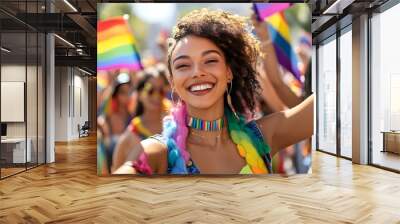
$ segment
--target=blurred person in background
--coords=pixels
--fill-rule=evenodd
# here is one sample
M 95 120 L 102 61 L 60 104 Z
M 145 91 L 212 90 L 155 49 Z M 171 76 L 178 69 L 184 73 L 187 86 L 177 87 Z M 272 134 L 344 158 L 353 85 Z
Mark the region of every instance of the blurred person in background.
M 297 92 L 290 88 L 287 81 L 285 83 L 285 78 L 293 82 L 297 82 L 290 73 L 279 66 L 273 43 L 264 22 L 260 21 L 253 14 L 252 19 L 254 29 L 261 43 L 261 50 L 264 55 L 264 59 L 258 64 L 257 69 L 260 75 L 258 79 L 263 90 L 261 94 L 265 103 L 272 113 L 283 109 L 281 108 L 293 108 L 302 102 L 305 98 L 311 94 L 310 75 L 311 64 L 310 55 L 311 45 L 305 33 L 305 31 L 297 47 L 295 47 L 295 52 L 300 60 L 298 64 L 302 77 L 305 81 L 302 89 Z M 277 154 L 277 158 L 274 158 L 274 168 L 275 172 L 291 174 L 296 173 L 305 173 L 309 167 L 308 159 L 311 155 L 311 141 L 308 139 L 294 145 L 288 147 Z
M 111 73 L 107 74 L 109 78 L 109 85 L 101 91 L 99 91 L 102 98 L 102 103 L 99 105 L 97 121 L 98 125 L 98 145 L 99 155 L 101 159 L 99 172 L 105 175 L 111 172 L 112 155 L 116 144 L 120 136 L 124 131 L 128 125 L 132 117 L 132 116 L 128 109 L 129 105 L 132 101 L 131 90 L 131 82 L 129 74 L 125 72 L 120 72 L 116 73 Z
M 162 119 L 168 112 L 171 105 L 170 101 L 166 97 L 166 87 L 168 84 L 165 74 L 161 65 L 158 65 L 153 67 L 147 68 L 143 71 L 142 76 L 139 81 L 136 88 L 137 96 L 138 94 L 135 116 L 130 123 L 116 147 L 113 154 L 112 171 L 115 167 L 119 167 L 123 163 L 126 156 L 130 152 L 131 148 L 127 146 L 126 142 L 128 138 L 132 138 L 133 132 L 137 133 L 141 139 L 144 139 L 162 131 Z
M 142 138 L 146 138 L 156 133 L 159 133 L 162 129 L 162 119 L 168 109 L 168 102 L 165 97 L 165 79 L 164 74 L 161 74 L 156 68 L 152 67 L 153 68 L 146 69 L 142 78 L 138 83 L 136 90 L 138 94 L 138 100 L 136 109 L 135 116 L 129 125 L 135 124 L 139 124 L 144 128 L 141 130 L 145 132 L 140 133 Z
M 111 101 L 111 113 L 108 114 L 108 122 L 110 126 L 111 133 L 110 134 L 114 136 L 118 136 L 122 134 L 129 122 L 132 117 L 128 110 L 128 106 L 130 101 L 131 87 L 130 78 L 127 73 L 122 73 L 117 76 L 115 80 L 116 84 L 113 90 Z

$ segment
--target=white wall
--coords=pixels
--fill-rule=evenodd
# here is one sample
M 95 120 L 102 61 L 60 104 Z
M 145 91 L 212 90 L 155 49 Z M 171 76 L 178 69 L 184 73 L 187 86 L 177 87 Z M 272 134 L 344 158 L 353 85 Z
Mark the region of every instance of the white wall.
M 25 79 L 26 69 L 25 65 L 11 64 L 9 65 L 2 65 L 1 68 L 1 81 L 14 81 L 23 82 L 27 81 Z M 25 122 L 7 122 L 7 137 L 25 137 Z M 35 67 L 30 66 L 28 66 L 28 73 L 29 75 L 34 68 Z M 27 93 L 28 97 L 34 95 Z M 7 108 L 1 108 L 1 110 L 7 110 Z M 30 120 L 29 117 L 28 120 Z M 35 72 L 36 74 L 36 69 Z
M 67 119 L 69 115 L 68 110 L 69 105 L 68 104 L 69 97 L 68 96 L 68 88 L 69 84 L 68 69 L 67 67 L 56 67 L 55 70 L 55 127 L 56 125 L 55 132 L 55 141 L 68 141 L 68 130 Z
M 1 81 L 20 81 L 25 82 L 25 72 L 26 74 L 25 68 L 26 70 L 25 65 L 21 66 L 23 65 L 13 64 L 15 65 L 2 65 L 1 68 Z M 23 122 L 13 122 L 11 123 L 7 123 L 7 137 L 14 138 L 12 137 L 20 138 L 24 138 L 25 136 L 25 123 Z M 6 108 L 1 108 L 1 110 L 6 110 Z
M 55 141 L 68 141 L 76 139 L 79 137 L 78 128 L 78 124 L 83 125 L 85 121 L 88 121 L 88 78 L 83 76 L 84 74 L 75 68 L 69 67 L 56 67 L 56 84 L 55 102 L 56 132 Z M 82 108 L 80 114 L 80 105 Z

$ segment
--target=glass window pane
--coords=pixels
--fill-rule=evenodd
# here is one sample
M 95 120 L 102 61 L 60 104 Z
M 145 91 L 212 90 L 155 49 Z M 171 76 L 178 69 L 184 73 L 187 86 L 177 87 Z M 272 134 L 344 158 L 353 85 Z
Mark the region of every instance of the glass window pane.
M 341 155 L 347 157 L 352 158 L 352 34 L 351 30 L 341 35 L 340 40 L 340 70 L 340 109 L 341 131 L 341 148 Z
M 336 40 L 334 39 L 324 44 L 319 46 L 318 51 L 318 114 L 318 125 L 319 131 L 318 136 L 318 146 L 320 150 L 326 151 L 332 153 L 336 153 Z
M 1 113 L 1 122 L 3 126 L 3 131 L 1 143 L 2 174 L 2 178 L 26 170 L 26 163 L 30 161 L 31 157 L 30 144 L 27 144 L 26 137 L 26 120 L 25 116 L 26 110 L 26 85 L 27 63 L 27 45 L 26 26 L 14 18 L 4 13 L 0 12 L 0 18 L 2 18 L 1 31 L 1 83 L 0 87 L 1 91 L 1 103 L 0 107 Z M 8 9 L 10 9 L 17 14 L 26 11 L 26 1 L 13 2 L 18 4 L 10 4 Z
M 316 47 L 314 44 L 312 47 L 312 64 L 311 62 L 312 68 L 312 91 L 316 96 L 316 77 L 317 73 L 316 68 L 317 61 L 316 60 Z M 316 148 L 316 127 L 316 115 L 315 117 L 316 111 L 316 104 L 314 104 L 314 123 L 313 121 L 314 127 L 314 134 L 312 137 L 312 150 L 315 150 Z
M 397 27 L 400 20 L 400 4 L 399 4 L 382 13 L 374 15 L 371 20 L 372 35 L 371 39 L 372 43 L 372 75 L 371 79 L 372 95 L 371 105 L 372 111 L 371 115 L 372 117 L 372 163 L 398 170 L 400 170 L 400 107 L 399 103 L 400 89 L 400 70 L 398 56 L 400 49 L 398 42 L 400 38 L 400 33 L 393 27 Z
M 43 33 L 39 33 L 38 48 L 38 61 L 39 59 L 38 68 L 38 124 L 38 164 L 42 164 L 45 163 L 45 62 L 46 58 L 45 49 L 45 36 Z
M 2 115 L 1 119 L 2 129 L 2 140 L 0 146 L 0 168 L 1 178 L 8 176 L 35 166 L 45 162 L 45 75 L 45 35 L 34 28 L 38 21 L 31 21 L 40 18 L 35 15 L 44 12 L 45 8 L 45 0 L 33 1 L 18 0 L 14 1 L 1 1 L 1 7 L 12 14 L 0 13 L 0 32 L 1 58 L 0 62 L 1 70 L 1 103 L 0 110 Z M 26 19 L 31 22 L 32 26 L 28 26 L 22 21 Z M 18 20 L 11 16 L 11 14 L 20 19 Z
M 27 141 L 29 145 L 31 153 L 30 154 L 30 160 L 28 163 L 28 168 L 33 167 L 37 165 L 38 156 L 37 151 L 37 126 L 37 102 L 38 97 L 37 94 L 37 79 L 38 69 L 37 65 L 38 61 L 38 52 L 37 45 L 38 37 L 36 32 L 28 32 L 27 35 L 28 40 L 27 42 L 28 44 L 27 49 L 28 47 L 27 76 L 27 80 L 26 84 L 27 88 L 27 97 L 26 101 L 27 105 Z
M 26 143 L 26 131 L 25 108 L 26 73 L 26 32 L 21 32 L 17 33 L 13 32 L 2 32 L 1 37 L 1 47 L 8 50 L 1 50 L 1 92 L 1 104 L 0 108 L 1 112 L 1 122 L 3 129 L 1 144 L 2 178 L 25 170 L 26 161 L 30 162 L 30 147 Z

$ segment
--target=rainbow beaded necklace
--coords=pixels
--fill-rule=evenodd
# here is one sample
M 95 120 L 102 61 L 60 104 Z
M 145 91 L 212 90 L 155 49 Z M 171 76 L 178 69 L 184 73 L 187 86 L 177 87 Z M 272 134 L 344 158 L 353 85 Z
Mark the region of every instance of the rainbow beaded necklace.
M 202 120 L 202 119 L 189 116 L 188 117 L 188 126 L 195 129 L 205 131 L 218 131 L 222 130 L 224 123 L 224 119 L 222 118 L 216 120 L 210 121 Z

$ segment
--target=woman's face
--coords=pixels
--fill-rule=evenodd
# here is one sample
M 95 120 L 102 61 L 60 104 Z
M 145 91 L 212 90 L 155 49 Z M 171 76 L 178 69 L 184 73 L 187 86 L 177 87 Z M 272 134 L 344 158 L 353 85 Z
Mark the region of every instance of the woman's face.
M 128 105 L 129 100 L 130 86 L 129 84 L 123 84 L 119 87 L 118 91 L 117 96 L 116 94 L 117 100 L 119 105 Z
M 171 56 L 172 84 L 181 99 L 189 105 L 195 108 L 202 109 L 208 109 L 220 100 L 227 88 L 228 79 L 232 81 L 232 74 L 227 64 L 223 53 L 213 42 L 206 38 L 190 35 L 179 40 Z
M 161 109 L 162 105 L 162 101 L 164 98 L 164 84 L 165 86 L 164 80 L 160 77 L 155 77 L 149 79 L 140 93 L 139 97 L 144 106 L 144 110 L 155 110 L 157 111 Z

